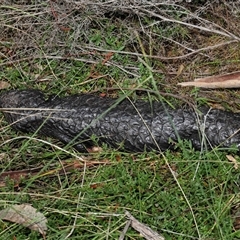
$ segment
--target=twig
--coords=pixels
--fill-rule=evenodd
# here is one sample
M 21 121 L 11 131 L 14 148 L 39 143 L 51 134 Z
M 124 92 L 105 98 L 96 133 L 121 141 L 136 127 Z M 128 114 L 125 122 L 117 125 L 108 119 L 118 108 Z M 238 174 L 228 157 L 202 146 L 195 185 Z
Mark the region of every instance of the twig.
M 144 12 L 148 14 L 148 16 L 153 16 L 158 18 L 162 20 L 163 21 L 169 22 L 176 23 L 186 26 L 190 28 L 195 28 L 204 31 L 213 33 L 227 37 L 232 38 L 239 41 L 240 39 L 240 38 L 233 34 L 225 30 L 226 31 L 220 31 L 212 28 L 208 28 L 206 27 L 200 26 L 186 22 L 181 21 L 179 20 L 167 18 L 159 14 L 157 14 L 152 11 L 145 9 L 136 7 L 136 9 Z M 214 25 L 216 25 L 215 23 Z
M 126 210 L 126 215 L 129 219 L 131 222 L 131 227 L 133 228 L 141 234 L 145 239 L 150 240 L 164 240 L 165 238 L 156 232 L 151 229 L 151 228 L 140 222 L 135 218 L 127 211 Z
M 119 238 L 119 240 L 124 240 L 124 238 L 128 230 L 128 228 L 129 228 L 132 221 L 130 220 L 128 220 Z
M 126 55 L 144 57 L 142 56 L 153 59 L 166 60 L 174 60 L 183 59 L 189 57 L 198 53 L 201 52 L 212 50 L 230 44 L 240 42 L 237 40 L 232 40 L 228 41 L 210 46 L 194 50 L 194 49 L 187 48 L 192 52 L 180 56 L 168 57 L 159 56 L 155 55 L 145 55 L 141 53 L 131 52 L 125 51 L 111 50 L 96 48 L 98 47 L 85 46 L 85 48 L 102 52 L 111 52 Z M 167 38 L 167 39 L 176 43 L 177 42 L 172 40 L 168 38 Z
M 78 195 L 78 197 L 76 209 L 76 214 L 74 220 L 73 225 L 70 231 L 66 237 L 65 236 L 64 240 L 67 239 L 71 238 L 70 237 L 73 233 L 76 227 L 77 219 L 78 219 L 78 215 L 79 211 L 78 212 L 79 207 L 80 203 L 79 205 L 80 202 L 81 190 Z

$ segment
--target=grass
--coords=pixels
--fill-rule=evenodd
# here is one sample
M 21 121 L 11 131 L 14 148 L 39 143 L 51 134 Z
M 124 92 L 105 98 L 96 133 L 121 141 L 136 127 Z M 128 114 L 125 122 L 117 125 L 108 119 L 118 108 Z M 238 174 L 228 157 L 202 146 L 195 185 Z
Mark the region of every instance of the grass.
M 65 95 L 82 92 L 92 92 L 106 94 L 111 97 L 123 96 L 125 90 L 133 99 L 142 98 L 148 100 L 156 99 L 164 101 L 175 106 L 185 104 L 184 100 L 199 104 L 216 104 L 223 103 L 224 107 L 235 111 L 239 109 L 239 90 L 205 91 L 191 88 L 181 89 L 176 86 L 177 82 L 190 80 L 200 76 L 224 73 L 239 70 L 239 43 L 237 26 L 240 22 L 238 8 L 233 4 L 223 2 L 217 7 L 213 4 L 207 5 L 184 3 L 181 8 L 174 5 L 169 7 L 167 3 L 161 7 L 152 7 L 147 3 L 123 8 L 119 3 L 105 4 L 99 0 L 96 9 L 87 0 L 85 12 L 75 1 L 72 5 L 65 1 L 61 5 L 53 1 L 27 4 L 23 1 L 12 7 L 6 0 L 4 7 L 0 7 L 0 29 L 4 36 L 0 40 L 0 79 L 11 84 L 11 88 L 39 88 L 51 94 Z M 189 142 L 180 142 L 177 151 L 141 153 L 136 154 L 123 152 L 103 146 L 103 151 L 89 154 L 76 153 L 72 148 L 64 149 L 63 145 L 54 139 L 44 138 L 16 133 L 3 119 L 0 123 L 1 134 L 0 151 L 0 172 L 23 170 L 29 171 L 38 167 L 37 174 L 31 174 L 15 181 L 10 177 L 5 180 L 5 186 L 0 188 L 0 209 L 13 204 L 29 203 L 48 218 L 48 231 L 45 239 L 118 239 L 127 223 L 125 211 L 129 211 L 137 219 L 162 235 L 167 239 L 186 239 L 227 240 L 240 238 L 240 232 L 234 209 L 239 208 L 240 198 L 239 188 L 240 180 L 239 170 L 225 156 L 231 154 L 240 165 L 237 149 L 210 149 L 202 151 L 195 151 Z M 41 235 L 19 225 L 0 221 L 0 239 L 40 239 Z M 145 239 L 136 231 L 130 227 L 124 239 Z M 207 27 L 210 20 L 219 32 L 202 30 Z M 162 16 L 175 21 L 160 21 Z M 155 16 L 146 13 L 150 8 Z M 188 27 L 178 22 L 193 24 Z M 83 156 L 86 164 L 80 164 Z M 68 169 L 66 163 L 74 167 Z M 166 92 L 173 95 L 161 95 Z M 204 50 L 195 52 L 196 48 Z M 130 9 L 138 9 L 137 13 Z M 158 94 L 150 93 L 158 90 Z M 62 171 L 64 165 L 66 170 Z

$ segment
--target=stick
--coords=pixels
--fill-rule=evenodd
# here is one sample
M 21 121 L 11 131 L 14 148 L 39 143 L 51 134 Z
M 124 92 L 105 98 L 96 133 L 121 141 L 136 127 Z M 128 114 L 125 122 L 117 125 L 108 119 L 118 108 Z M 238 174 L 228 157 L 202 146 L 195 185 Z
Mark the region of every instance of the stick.
M 149 227 L 142 223 L 141 223 L 136 219 L 127 211 L 125 212 L 126 216 L 131 220 L 131 224 L 132 228 L 133 228 L 141 234 L 145 239 L 150 240 L 165 240 L 165 238 L 154 231 Z

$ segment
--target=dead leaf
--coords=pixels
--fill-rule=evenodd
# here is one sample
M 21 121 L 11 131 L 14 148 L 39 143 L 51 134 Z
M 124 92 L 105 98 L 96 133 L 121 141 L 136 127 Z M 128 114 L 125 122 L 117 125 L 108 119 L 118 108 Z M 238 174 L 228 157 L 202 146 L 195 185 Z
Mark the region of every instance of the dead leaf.
M 0 91 L 1 89 L 5 89 L 11 86 L 10 85 L 8 82 L 4 81 L 0 81 Z
M 233 223 L 234 231 L 239 231 L 240 229 L 240 202 L 238 203 L 235 204 L 237 205 L 232 206 L 231 210 L 231 214 L 233 219 Z
M 195 79 L 195 80 L 190 82 L 186 82 L 178 83 L 178 85 L 183 86 L 192 86 L 204 88 L 215 88 L 213 89 L 220 88 L 240 88 L 240 73 L 239 71 L 237 72 L 229 73 L 227 74 L 214 76 L 203 78 Z
M 105 54 L 104 53 L 104 57 L 105 57 L 102 62 L 102 66 L 103 65 L 111 59 L 111 57 L 115 54 L 113 52 L 109 52 Z
M 177 76 L 175 77 L 179 77 L 182 73 L 184 69 L 185 68 L 183 64 L 182 64 L 178 67 Z
M 231 155 L 226 155 L 227 159 L 232 163 L 233 163 L 235 169 L 237 170 L 239 167 L 240 163 L 238 163 L 238 161 Z
M 0 211 L 0 219 L 9 221 L 11 222 L 20 224 L 31 229 L 32 230 L 37 231 L 43 235 L 44 236 L 46 235 L 47 227 L 47 220 L 45 216 L 30 205 L 28 204 L 22 204 L 20 205 L 13 205 L 5 209 Z
M 104 186 L 104 183 L 93 183 L 95 184 L 91 184 L 90 187 L 90 188 L 95 189 L 100 188 Z

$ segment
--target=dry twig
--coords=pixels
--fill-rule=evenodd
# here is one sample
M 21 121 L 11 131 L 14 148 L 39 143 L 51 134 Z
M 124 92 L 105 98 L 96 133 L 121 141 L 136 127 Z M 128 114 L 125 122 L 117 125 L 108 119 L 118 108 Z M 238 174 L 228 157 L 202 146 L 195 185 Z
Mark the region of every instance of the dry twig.
M 123 232 L 122 233 L 119 239 L 119 240 L 123 240 L 129 226 L 130 226 L 140 233 L 145 239 L 150 240 L 164 240 L 165 238 L 157 233 L 158 232 L 153 231 L 151 228 L 140 222 L 135 218 L 127 211 L 126 210 L 126 215 L 129 219 L 129 220 L 126 225 Z

